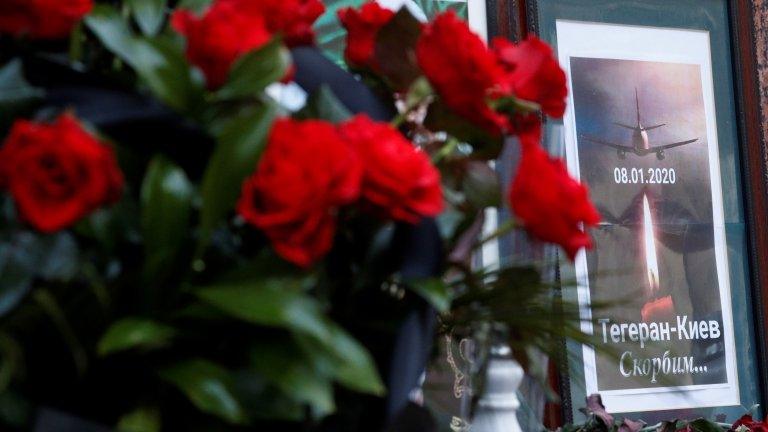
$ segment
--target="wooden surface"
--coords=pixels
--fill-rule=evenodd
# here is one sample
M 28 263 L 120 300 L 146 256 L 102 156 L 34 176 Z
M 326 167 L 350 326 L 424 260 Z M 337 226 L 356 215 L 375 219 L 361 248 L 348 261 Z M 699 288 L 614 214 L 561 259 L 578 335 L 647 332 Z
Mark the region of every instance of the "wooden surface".
M 765 0 L 735 0 L 731 3 L 736 89 L 740 139 L 742 146 L 742 166 L 750 255 L 753 302 L 758 354 L 758 368 L 763 406 L 768 398 L 768 305 L 768 166 L 766 156 L 768 109 L 768 83 L 765 78 L 768 67 L 765 48 L 766 40 L 765 27 L 768 14 Z

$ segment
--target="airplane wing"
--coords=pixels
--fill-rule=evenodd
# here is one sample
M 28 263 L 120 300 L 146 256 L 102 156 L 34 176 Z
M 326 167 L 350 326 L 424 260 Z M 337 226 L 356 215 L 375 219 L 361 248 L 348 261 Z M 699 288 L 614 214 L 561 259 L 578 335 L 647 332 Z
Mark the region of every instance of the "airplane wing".
M 658 128 L 667 125 L 665 124 L 659 124 L 657 125 L 650 126 L 648 127 L 644 127 L 644 128 L 646 131 Z
M 674 143 L 656 146 L 654 146 L 649 150 L 653 151 L 659 149 L 668 149 L 685 145 L 698 141 L 698 138 L 694 139 L 693 139 Z
M 634 151 L 633 147 L 619 144 L 613 143 L 589 136 L 581 134 L 579 137 L 592 142 L 602 145 L 614 148 L 614 149 L 627 151 L 630 152 Z
M 633 126 L 618 122 L 613 122 L 614 125 L 629 129 L 633 130 L 638 129 L 634 126 Z

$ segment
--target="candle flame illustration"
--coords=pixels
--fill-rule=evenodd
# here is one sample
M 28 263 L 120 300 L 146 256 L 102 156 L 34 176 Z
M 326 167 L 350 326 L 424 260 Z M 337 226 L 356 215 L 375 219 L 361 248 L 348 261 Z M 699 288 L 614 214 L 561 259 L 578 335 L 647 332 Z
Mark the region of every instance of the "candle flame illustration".
M 643 213 L 644 235 L 645 253 L 646 257 L 647 273 L 649 285 L 649 290 L 652 295 L 658 291 L 659 287 L 659 273 L 654 234 L 653 221 L 651 215 L 649 203 L 646 195 L 644 195 L 643 202 Z

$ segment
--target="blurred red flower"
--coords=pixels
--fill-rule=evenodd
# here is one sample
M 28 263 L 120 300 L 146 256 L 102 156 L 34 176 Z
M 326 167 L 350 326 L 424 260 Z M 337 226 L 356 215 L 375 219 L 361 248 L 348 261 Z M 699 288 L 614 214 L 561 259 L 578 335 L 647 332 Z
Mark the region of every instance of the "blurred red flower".
M 55 39 L 66 38 L 78 22 L 93 9 L 93 0 L 1 0 L 0 5 L 0 33 L 10 34 L 14 36 L 28 36 L 35 39 Z
M 262 17 L 270 33 L 282 35 L 286 44 L 290 47 L 313 44 L 315 39 L 315 35 L 312 27 L 314 23 L 325 11 L 323 3 L 318 0 L 225 0 L 233 3 L 242 14 Z
M 569 175 L 565 166 L 561 160 L 552 158 L 540 145 L 541 131 L 540 127 L 535 127 L 520 134 L 522 156 L 518 169 L 509 191 L 510 206 L 530 234 L 538 239 L 560 245 L 572 260 L 579 249 L 592 247 L 592 241 L 582 228 L 596 225 L 600 220 L 600 216 L 589 199 L 587 188 Z
M 505 116 L 494 111 L 488 104 L 488 98 L 498 90 L 498 86 L 504 81 L 505 73 L 493 54 L 479 37 L 470 30 L 466 23 L 456 16 L 452 10 L 440 15 L 432 22 L 425 27 L 417 44 L 416 53 L 419 66 L 447 106 L 457 114 L 488 131 L 497 135 L 507 128 L 507 121 Z
M 216 89 L 226 82 L 232 64 L 241 56 L 268 43 L 272 36 L 267 27 L 264 18 L 260 15 L 248 14 L 239 9 L 236 3 L 228 0 L 217 0 L 202 16 L 197 17 L 187 10 L 179 10 L 173 13 L 171 20 L 173 28 L 187 38 L 186 55 L 190 62 L 200 68 L 205 73 L 208 89 Z
M 98 141 L 95 137 L 86 132 L 73 116 L 65 114 L 52 123 L 44 124 L 21 120 L 15 122 L 0 151 L 0 187 L 9 191 L 23 220 L 42 232 L 54 232 L 68 227 L 99 207 L 116 201 L 120 196 L 123 184 L 123 178 L 111 148 Z
M 368 68 L 372 70 L 376 70 L 374 55 L 376 36 L 379 30 L 392 19 L 395 13 L 391 10 L 382 7 L 374 1 L 370 1 L 358 9 L 345 8 L 338 11 L 338 16 L 343 26 L 347 30 L 346 47 L 344 52 L 346 63 L 358 68 Z
M 443 210 L 443 200 L 440 175 L 426 154 L 417 148 L 399 132 L 386 123 L 378 123 L 363 115 L 359 115 L 339 127 L 342 135 L 359 155 L 364 166 L 362 189 L 361 193 L 364 200 L 386 217 L 401 221 L 414 223 L 423 217 L 437 216 Z
M 565 74 L 554 55 L 549 45 L 534 36 L 530 36 L 523 42 L 515 44 L 503 38 L 497 37 L 492 42 L 493 51 L 506 72 L 504 82 L 513 95 L 521 99 L 538 103 L 544 113 L 552 117 L 561 118 L 565 112 L 567 91 Z
M 271 241 L 277 253 L 287 260 L 303 267 L 307 267 L 327 253 L 331 248 L 336 229 L 336 215 L 340 206 L 356 201 L 359 197 L 363 168 L 356 154 L 340 136 L 336 127 L 330 123 L 316 120 L 300 121 L 282 118 L 275 123 L 269 137 L 267 146 L 254 174 L 245 181 L 237 209 L 239 214 L 247 221 L 263 231 Z
M 768 432 L 768 426 L 763 422 L 753 420 L 752 415 L 746 414 L 740 418 L 732 425 L 732 429 L 735 430 L 741 426 L 745 426 L 751 432 Z

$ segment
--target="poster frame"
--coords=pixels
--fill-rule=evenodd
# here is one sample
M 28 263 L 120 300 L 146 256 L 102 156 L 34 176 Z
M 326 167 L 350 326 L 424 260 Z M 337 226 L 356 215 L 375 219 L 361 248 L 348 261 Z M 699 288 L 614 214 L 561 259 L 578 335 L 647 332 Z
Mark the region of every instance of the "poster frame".
M 761 103 L 762 96 L 768 89 L 760 84 L 761 73 L 768 65 L 758 48 L 761 0 L 721 0 L 726 3 L 730 33 L 731 63 L 735 104 L 741 179 L 749 270 L 748 278 L 755 331 L 755 344 L 759 382 L 759 398 L 764 404 L 768 399 L 768 231 L 765 227 L 765 222 L 768 218 L 768 129 L 763 129 L 762 124 L 768 124 L 768 103 Z M 489 37 L 503 36 L 513 40 L 520 40 L 529 34 L 539 35 L 541 30 L 538 21 L 540 0 L 487 0 L 487 23 Z M 551 377 L 551 384 L 560 390 L 561 406 L 548 409 L 545 423 L 560 424 L 572 421 L 573 404 L 567 367 L 560 367 Z

